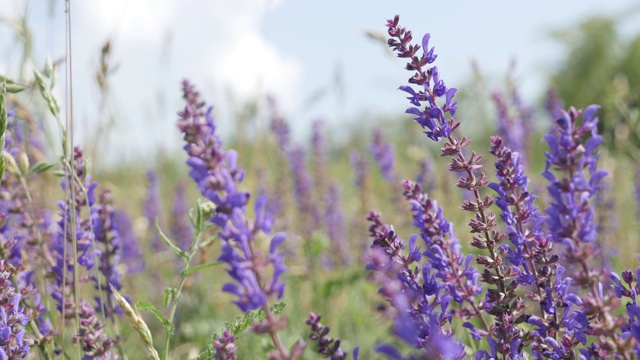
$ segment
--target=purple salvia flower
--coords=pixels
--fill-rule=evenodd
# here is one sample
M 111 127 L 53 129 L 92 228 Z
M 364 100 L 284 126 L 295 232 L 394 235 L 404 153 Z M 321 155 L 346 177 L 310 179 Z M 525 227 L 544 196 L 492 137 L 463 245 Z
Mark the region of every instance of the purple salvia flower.
M 78 313 L 80 320 L 80 326 L 77 333 L 73 338 L 73 343 L 80 343 L 84 355 L 83 359 L 91 359 L 112 360 L 121 359 L 117 353 L 113 353 L 109 350 L 114 346 L 114 342 L 103 332 L 105 326 L 97 317 L 93 308 L 86 301 L 82 300 L 80 306 Z
M 599 107 L 592 104 L 583 111 L 572 108 L 556 121 L 557 127 L 556 132 L 544 136 L 551 150 L 546 153 L 547 161 L 543 176 L 551 183 L 547 188 L 552 201 L 547 210 L 546 221 L 553 241 L 564 245 L 563 260 L 567 267 L 568 276 L 573 279 L 573 283 L 586 292 L 588 296 L 582 295 L 581 309 L 592 319 L 589 335 L 599 335 L 598 342 L 592 345 L 606 353 L 607 343 L 613 342 L 618 344 L 622 341 L 616 333 L 622 318 L 612 316 L 611 310 L 617 305 L 609 292 L 605 293 L 601 290 L 606 271 L 592 263 L 600 259 L 600 250 L 597 240 L 597 228 L 593 204 L 595 196 L 602 189 L 601 180 L 607 175 L 606 171 L 596 169 L 599 155 L 596 151 L 598 145 L 602 142 L 602 138 L 597 132 L 598 119 L 595 115 Z M 581 116 L 583 121 L 577 122 Z
M 250 194 L 238 190 L 237 186 L 243 179 L 244 173 L 237 163 L 237 153 L 233 151 L 224 151 L 216 134 L 210 107 L 203 113 L 204 103 L 199 100 L 199 95 L 186 79 L 183 83 L 183 96 L 187 103 L 183 111 L 179 112 L 178 127 L 183 134 L 186 144 L 184 148 L 189 156 L 187 163 L 191 169 L 189 174 L 198 185 L 202 195 L 214 203 L 216 214 L 209 220 L 220 229 L 219 237 L 224 241 L 219 260 L 230 265 L 227 271 L 234 281 L 223 285 L 223 291 L 231 293 L 237 297 L 235 304 L 244 312 L 261 308 L 265 311 L 266 317 L 262 323 L 255 323 L 251 330 L 260 334 L 270 334 L 279 357 L 283 359 L 293 359 L 301 356 L 301 348 L 295 344 L 290 353 L 280 342 L 277 332 L 286 326 L 286 318 L 277 318 L 270 310 L 268 302 L 269 297 L 282 298 L 285 287 L 282 276 L 286 270 L 284 263 L 284 254 L 279 250 L 286 237 L 284 233 L 276 233 L 271 240 L 268 254 L 264 255 L 257 250 L 254 244 L 259 233 L 269 234 L 272 230 L 273 220 L 267 210 L 267 199 L 264 195 L 258 196 L 254 204 L 254 209 L 256 218 L 253 222 L 245 217 Z M 264 271 L 270 264 L 273 270 L 271 278 L 266 277 Z
M 403 183 L 405 199 L 410 203 L 413 217 L 413 224 L 419 231 L 419 235 L 425 244 L 426 250 L 423 254 L 433 271 L 434 276 L 440 280 L 440 287 L 456 302 L 461 304 L 460 315 L 470 319 L 480 319 L 483 325 L 483 330 L 477 330 L 470 322 L 466 326 L 475 334 L 487 334 L 489 327 L 482 315 L 484 305 L 478 300 L 483 289 L 478 283 L 480 275 L 470 263 L 473 256 L 463 256 L 460 251 L 461 247 L 453 231 L 453 225 L 444 217 L 442 208 L 438 207 L 438 203 L 426 194 L 421 192 L 420 185 L 405 179 Z
M 125 210 L 115 210 L 114 222 L 118 229 L 122 244 L 122 260 L 127 266 L 127 274 L 130 275 L 140 273 L 146 266 L 141 249 L 139 240 L 135 234 L 130 216 L 128 214 Z
M 236 355 L 235 336 L 227 329 L 219 338 L 215 340 L 213 345 L 215 350 L 213 360 L 236 360 Z
M 551 204 L 547 210 L 547 221 L 553 242 L 566 244 L 564 256 L 570 264 L 579 264 L 593 257 L 596 249 L 592 244 L 597 238 L 594 207 L 591 205 L 596 194 L 601 189 L 600 180 L 608 174 L 602 170 L 595 170 L 599 155 L 595 152 L 597 147 L 602 141 L 602 137 L 597 134 L 597 125 L 598 119 L 595 114 L 599 107 L 593 104 L 585 110 L 582 123 L 578 124 L 578 118 L 582 115 L 582 111 L 571 108 L 568 112 L 563 112 L 563 116 L 557 120 L 558 132 L 557 136 L 549 134 L 544 137 L 551 150 L 546 153 L 547 159 L 545 170 L 542 175 L 551 183 L 547 188 L 551 199 Z M 599 274 L 577 273 L 572 275 L 575 281 L 586 284 L 590 287 L 598 281 Z M 565 178 L 559 178 L 551 171 L 552 167 L 559 174 L 566 173 Z
M 308 338 L 317 344 L 317 349 L 316 351 L 324 357 L 330 358 L 332 360 L 346 360 L 348 356 L 340 347 L 340 339 L 334 339 L 328 336 L 330 329 L 329 327 L 320 323 L 321 316 L 310 311 L 309 318 L 304 322 L 311 328 L 311 333 Z
M 610 273 L 609 277 L 612 282 L 611 288 L 617 298 L 628 298 L 630 301 L 626 303 L 626 316 L 624 319 L 624 324 L 620 327 L 622 338 L 626 340 L 624 349 L 617 348 L 619 354 L 628 358 L 636 358 L 640 357 L 640 308 L 637 297 L 640 292 L 640 268 L 637 268 L 635 274 L 630 270 L 626 270 L 622 272 L 621 277 L 614 273 Z
M 20 292 L 16 290 L 12 284 L 10 279 L 16 277 L 15 270 L 10 264 L 5 264 L 4 260 L 0 260 L 0 358 L 14 360 L 25 358 L 29 352 L 29 340 L 25 338 L 26 332 L 24 328 L 27 324 L 31 313 L 30 309 L 22 306 L 21 301 L 22 296 Z
M 144 204 L 144 213 L 147 219 L 148 225 L 147 231 L 151 236 L 150 241 L 151 247 L 154 252 L 157 252 L 166 249 L 166 246 L 160 238 L 155 229 L 155 222 L 157 218 L 161 224 L 160 216 L 161 212 L 160 193 L 160 187 L 156 172 L 152 170 L 147 171 L 148 186 L 147 197 Z
M 272 132 L 276 135 L 280 149 L 283 154 L 287 152 L 289 147 L 290 141 L 290 131 L 289 126 L 286 121 L 284 117 L 280 114 L 277 108 L 275 99 L 272 97 L 268 97 L 267 102 L 268 100 L 269 107 L 271 111 L 271 119 L 270 128 Z
M 104 315 L 108 317 L 114 314 L 122 314 L 122 310 L 115 299 L 109 285 L 113 286 L 117 290 L 122 290 L 122 285 L 121 280 L 122 274 L 118 271 L 117 267 L 122 257 L 122 240 L 119 229 L 115 220 L 115 212 L 113 208 L 112 200 L 110 191 L 103 189 L 100 193 L 97 204 L 93 206 L 91 210 L 92 226 L 94 232 L 96 244 L 100 247 L 100 261 L 98 269 L 102 277 L 100 280 L 93 274 L 92 277 L 96 290 L 103 293 L 102 297 L 95 297 L 98 304 L 97 311 L 100 312 L 104 309 Z M 106 303 L 101 304 L 102 300 Z
M 569 278 L 562 278 L 565 270 L 557 265 L 558 256 L 552 252 L 551 243 L 540 228 L 541 218 L 534 204 L 535 197 L 528 190 L 529 180 L 525 174 L 520 155 L 504 145 L 502 138 L 493 136 L 490 152 L 497 158 L 495 165 L 498 182 L 489 185 L 497 194 L 495 203 L 501 211 L 501 218 L 506 226 L 507 236 L 512 245 L 503 244 L 499 247 L 511 265 L 511 271 L 515 273 L 514 279 L 521 286 L 536 290 L 527 293 L 527 297 L 539 303 L 539 311 L 538 316 L 527 314 L 528 322 L 538 327 L 531 333 L 535 340 L 531 346 L 533 351 L 544 356 L 558 353 L 555 343 L 547 341 L 547 337 L 555 340 L 557 336 L 563 334 L 568 339 L 561 342 L 566 344 L 561 351 L 572 352 L 577 343 L 585 344 L 585 331 L 589 324 L 584 312 L 571 306 L 580 300 L 576 295 L 568 291 Z
M 60 312 L 64 309 L 63 318 L 70 318 L 74 316 L 76 310 L 74 304 L 71 300 L 74 289 L 73 279 L 74 273 L 81 269 L 75 269 L 73 255 L 73 242 L 71 232 L 72 227 L 71 220 L 71 200 L 75 200 L 76 242 L 78 256 L 77 263 L 88 270 L 92 269 L 95 264 L 95 259 L 100 257 L 100 252 L 93 247 L 94 235 L 90 218 L 81 216 L 88 210 L 92 208 L 96 202 L 95 189 L 98 184 L 91 181 L 91 176 L 86 173 L 85 162 L 83 154 L 79 147 L 74 147 L 73 167 L 74 175 L 68 174 L 62 184 L 63 189 L 67 188 L 72 180 L 77 183 L 72 187 L 73 192 L 66 201 L 58 204 L 61 210 L 61 218 L 58 224 L 58 230 L 53 239 L 52 253 L 55 263 L 50 269 L 50 277 L 54 279 L 51 294 L 58 304 L 57 307 Z M 66 278 L 64 272 L 65 266 L 67 270 Z
M 451 297 L 444 291 L 444 287 L 439 285 L 430 263 L 421 266 L 422 253 L 417 243 L 417 235 L 412 236 L 409 241 L 408 255 L 403 254 L 404 247 L 404 241 L 398 237 L 392 226 L 383 223 L 379 213 L 371 212 L 368 218 L 370 222 L 369 233 L 374 240 L 371 250 L 366 256 L 367 269 L 372 271 L 371 277 L 380 287 L 379 292 L 389 303 L 391 307 L 389 312 L 394 319 L 393 332 L 397 337 L 418 349 L 428 350 L 436 339 L 441 342 L 441 337 L 451 338 L 451 330 L 443 327 L 445 323 L 450 323 L 452 318 L 449 308 Z
M 517 87 L 513 86 L 511 90 L 511 97 L 515 110 L 516 110 L 523 133 L 522 139 L 523 143 L 522 152 L 527 153 L 531 151 L 533 135 L 535 134 L 534 121 L 534 109 L 523 101 Z
M 305 160 L 305 153 L 302 147 L 295 147 L 289 154 L 289 158 L 293 179 L 294 190 L 297 207 L 301 217 L 300 224 L 305 231 L 306 236 L 310 236 L 313 231 L 319 228 L 320 218 L 318 204 L 314 198 L 313 193 L 313 180 L 307 170 Z
M 515 151 L 522 152 L 525 148 L 525 129 L 523 125 L 523 121 L 520 117 L 512 116 L 510 113 L 509 105 L 503 94 L 499 92 L 493 92 L 492 97 L 497 109 L 497 132 L 500 137 L 502 137 L 508 146 Z
M 495 216 L 488 209 L 494 201 L 488 196 L 481 198 L 480 191 L 488 182 L 483 172 L 477 173 L 483 166 L 480 162 L 481 157 L 474 153 L 469 156 L 465 156 L 464 149 L 471 142 L 466 138 L 457 138 L 452 132 L 461 124 L 453 118 L 457 109 L 457 102 L 452 101 L 457 89 L 446 87 L 439 74 L 437 67 L 425 68 L 437 59 L 433 48 L 429 48 L 430 35 L 426 34 L 422 40 L 422 55 L 417 55 L 421 47 L 412 43 L 412 33 L 399 25 L 399 16 L 387 22 L 389 37 L 388 44 L 399 57 L 409 59 L 405 69 L 414 72 L 408 83 L 419 86 L 418 92 L 409 85 L 404 85 L 399 88 L 410 95 L 408 99 L 412 105 L 406 112 L 417 116 L 413 119 L 422 126 L 427 136 L 435 141 L 445 140 L 440 154 L 451 158 L 448 169 L 453 172 L 462 174 L 458 181 L 457 186 L 470 192 L 474 196 L 464 201 L 463 209 L 475 213 L 475 217 L 468 223 L 474 236 L 475 247 L 487 249 L 488 255 L 477 256 L 476 262 L 484 267 L 482 281 L 490 284 L 493 288 L 488 289 L 485 308 L 496 320 L 491 336 L 495 336 L 496 351 L 503 356 L 520 356 L 521 334 L 515 323 L 516 319 L 524 309 L 524 302 L 517 298 L 513 288 L 518 285 L 512 278 L 514 274 L 502 264 L 502 259 L 497 250 L 505 236 L 494 228 L 497 224 Z M 517 344 L 517 349 L 512 347 Z
M 320 120 L 315 120 L 312 125 L 312 139 L 311 137 L 312 151 L 313 177 L 315 188 L 315 192 L 319 197 L 319 201 L 325 200 L 321 198 L 327 191 L 326 177 L 327 145 L 322 132 L 323 132 L 324 123 Z
M 186 251 L 189 247 L 193 240 L 194 234 L 194 230 L 189 219 L 188 213 L 189 209 L 186 202 L 185 193 L 186 184 L 182 181 L 180 181 L 175 190 L 175 195 L 172 210 L 172 215 L 170 223 L 170 228 L 173 236 L 177 241 L 179 248 Z
M 348 241 L 345 226 L 345 220 L 340 201 L 341 197 L 339 184 L 332 182 L 327 189 L 325 200 L 326 207 L 325 216 L 325 221 L 327 232 L 331 245 L 331 253 L 335 254 L 339 262 L 343 265 L 348 265 L 350 261 L 350 252 L 348 246 Z
M 366 188 L 366 184 L 368 176 L 369 170 L 369 165 L 366 157 L 361 153 L 355 150 L 350 153 L 350 160 L 351 164 L 355 171 L 355 182 L 356 186 L 360 189 Z
M 370 147 L 370 150 L 384 177 L 389 183 L 394 183 L 395 179 L 394 166 L 394 147 L 385 140 L 381 130 L 379 129 L 375 129 L 373 135 L 373 141 Z

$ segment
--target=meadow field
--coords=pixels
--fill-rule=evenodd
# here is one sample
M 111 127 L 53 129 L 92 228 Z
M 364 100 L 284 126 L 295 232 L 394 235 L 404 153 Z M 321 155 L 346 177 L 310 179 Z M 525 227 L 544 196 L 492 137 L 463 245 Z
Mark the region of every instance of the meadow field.
M 175 85 L 183 96 L 172 126 L 180 146 L 128 161 L 109 160 L 109 138 L 119 133 L 105 125 L 90 142 L 73 131 L 71 62 L 48 60 L 40 65 L 25 56 L 34 71 L 0 74 L 0 128 L 4 150 L 0 163 L 0 249 L 0 359 L 484 359 L 634 359 L 640 355 L 640 310 L 636 297 L 640 287 L 640 110 L 639 34 L 623 43 L 624 53 L 608 51 L 615 19 L 590 18 L 572 30 L 589 40 L 567 44 L 567 58 L 556 74 L 539 74 L 548 82 L 547 91 L 531 102 L 524 99 L 515 76 L 507 70 L 495 90 L 482 79 L 482 72 L 457 88 L 437 66 L 446 59 L 435 36 L 413 33 L 399 16 L 390 15 L 380 21 L 378 46 L 387 47 L 395 58 L 389 67 L 374 71 L 398 73 L 397 98 L 406 98 L 406 107 L 390 115 L 364 111 L 361 120 L 347 124 L 305 119 L 282 110 L 279 99 L 266 93 L 227 111 L 238 114 L 229 132 L 219 132 L 217 99 L 204 98 L 199 89 L 206 86 L 193 77 Z M 110 44 L 106 42 L 95 74 L 98 88 L 108 89 Z M 292 123 L 308 123 L 304 136 L 293 135 Z

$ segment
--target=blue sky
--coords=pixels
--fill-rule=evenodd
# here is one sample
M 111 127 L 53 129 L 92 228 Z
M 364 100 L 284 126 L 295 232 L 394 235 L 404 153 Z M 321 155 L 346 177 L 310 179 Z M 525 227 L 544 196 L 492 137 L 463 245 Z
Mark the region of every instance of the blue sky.
M 111 110 L 118 120 L 116 131 L 107 139 L 111 149 L 127 158 L 135 154 L 147 154 L 157 148 L 174 149 L 180 144 L 174 125 L 176 111 L 180 108 L 179 81 L 185 76 L 197 83 L 209 102 L 217 105 L 216 111 L 225 132 L 230 130 L 234 105 L 246 99 L 268 93 L 277 96 L 298 137 L 302 137 L 313 119 L 320 117 L 337 128 L 345 121 L 359 122 L 362 113 L 402 113 L 406 101 L 396 89 L 408 77 L 401 61 L 388 56 L 382 47 L 365 36 L 366 29 L 383 32 L 385 19 L 401 14 L 402 23 L 419 36 L 428 31 L 439 55 L 438 65 L 447 84 L 455 87 L 467 82 L 471 73 L 471 61 L 475 60 L 489 77 L 501 79 L 514 59 L 517 63 L 516 78 L 526 97 L 531 101 L 546 86 L 544 79 L 561 55 L 560 48 L 549 39 L 549 31 L 575 24 L 585 17 L 596 14 L 622 14 L 633 8 L 634 0 L 540 1 L 486 1 L 280 0 L 231 0 L 219 1 L 197 0 L 76 0 L 72 2 L 75 111 L 81 134 L 90 134 L 97 115 L 97 91 L 92 79 L 101 45 L 108 38 L 114 39 L 114 61 L 120 65 L 112 81 Z M 39 67 L 49 54 L 55 59 L 64 55 L 64 29 L 63 0 L 33 0 L 28 2 L 29 23 L 34 33 L 34 59 Z M 6 22 L 0 29 L 0 72 L 14 76 L 19 58 L 12 39 L 12 31 Z M 339 100 L 333 92 L 318 103 L 308 104 L 309 96 L 332 83 L 336 69 L 341 69 L 345 93 Z M 24 11 L 26 2 L 22 0 L 3 0 L 0 18 L 13 19 Z M 640 26 L 627 20 L 620 29 L 624 32 L 640 31 Z

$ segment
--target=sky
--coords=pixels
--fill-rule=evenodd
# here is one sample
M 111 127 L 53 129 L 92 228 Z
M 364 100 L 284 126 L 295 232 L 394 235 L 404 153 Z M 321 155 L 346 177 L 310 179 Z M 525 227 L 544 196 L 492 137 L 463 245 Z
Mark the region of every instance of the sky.
M 321 118 L 338 133 L 349 124 L 350 128 L 369 123 L 376 114 L 402 114 L 407 102 L 397 88 L 409 78 L 403 62 L 388 55 L 382 45 L 365 36 L 367 31 L 384 32 L 385 20 L 399 13 L 402 24 L 413 31 L 418 39 L 426 32 L 431 33 L 431 42 L 439 55 L 437 63 L 442 77 L 449 86 L 461 86 L 469 81 L 473 60 L 488 77 L 503 78 L 512 62 L 516 62 L 516 79 L 527 100 L 533 101 L 546 87 L 545 79 L 562 55 L 561 48 L 548 37 L 552 30 L 574 25 L 586 17 L 598 14 L 624 15 L 634 8 L 632 0 L 610 0 L 554 1 L 548 0 L 486 1 L 280 0 L 71 0 L 74 111 L 79 133 L 89 142 L 100 117 L 98 91 L 93 79 L 102 45 L 110 38 L 113 45 L 113 63 L 118 65 L 110 83 L 109 113 L 117 120 L 104 148 L 115 158 L 130 160 L 153 153 L 159 148 L 171 151 L 179 147 L 180 140 L 175 127 L 176 112 L 181 108 L 180 81 L 186 77 L 198 85 L 207 101 L 214 106 L 223 136 L 229 136 L 237 109 L 247 102 L 269 94 L 277 99 L 282 112 L 286 114 L 297 137 L 304 138 L 313 119 Z M 48 55 L 55 60 L 64 58 L 65 38 L 64 2 L 60 0 L 1 0 L 0 13 L 0 73 L 16 77 L 21 54 L 17 50 L 12 22 L 25 12 L 33 35 L 33 66 L 42 67 Z M 621 27 L 622 33 L 640 31 L 637 21 L 625 21 Z M 64 95 L 63 80 L 58 87 L 60 96 Z M 60 80 L 66 75 L 61 68 Z

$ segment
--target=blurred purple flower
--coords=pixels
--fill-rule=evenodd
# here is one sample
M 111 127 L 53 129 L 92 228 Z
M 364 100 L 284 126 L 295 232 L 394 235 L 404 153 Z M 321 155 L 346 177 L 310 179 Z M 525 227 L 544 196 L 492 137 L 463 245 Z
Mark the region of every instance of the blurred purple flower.
M 155 227 L 155 223 L 156 219 L 162 224 L 160 217 L 162 210 L 160 199 L 160 187 L 156 172 L 153 170 L 148 170 L 147 173 L 148 184 L 147 197 L 144 204 L 144 213 L 148 222 L 147 232 L 151 235 L 150 241 L 151 247 L 154 252 L 165 250 L 166 246 L 157 233 Z
M 374 137 L 370 147 L 370 150 L 384 177 L 389 183 L 394 183 L 395 179 L 394 166 L 394 147 L 385 140 L 381 130 L 379 129 L 375 129 L 373 135 Z
M 301 217 L 300 224 L 308 237 L 312 232 L 320 227 L 321 221 L 318 204 L 313 195 L 313 180 L 307 170 L 305 159 L 305 153 L 303 147 L 295 147 L 289 154 L 289 158 L 292 174 L 296 204 Z
M 350 153 L 350 160 L 351 164 L 355 171 L 355 182 L 356 186 L 360 189 L 364 189 L 369 170 L 369 165 L 366 157 L 361 153 L 355 150 Z
M 172 210 L 172 214 L 170 222 L 170 227 L 172 235 L 177 241 L 179 248 L 186 251 L 192 243 L 194 236 L 194 230 L 189 218 L 188 213 L 189 209 L 186 202 L 185 193 L 186 184 L 182 181 L 180 181 L 175 190 L 175 195 Z
M 61 218 L 58 223 L 58 230 L 53 239 L 52 254 L 55 264 L 50 269 L 50 276 L 54 279 L 51 294 L 56 301 L 58 310 L 63 312 L 63 317 L 72 317 L 76 310 L 70 295 L 74 290 L 73 273 L 79 271 L 74 265 L 73 250 L 72 228 L 76 229 L 76 248 L 78 255 L 77 263 L 88 270 L 92 269 L 95 264 L 95 259 L 100 258 L 101 252 L 93 247 L 94 235 L 90 218 L 84 218 L 80 215 L 87 212 L 82 209 L 91 209 L 96 202 L 95 189 L 98 184 L 91 181 L 91 175 L 86 173 L 85 160 L 82 152 L 77 146 L 74 150 L 74 156 L 72 165 L 74 174 L 67 173 L 62 183 L 63 189 L 69 189 L 71 193 L 66 201 L 57 203 L 61 210 Z M 72 223 L 71 199 L 75 202 L 75 224 Z M 65 277 L 64 271 L 65 267 L 67 272 Z
M 228 329 L 216 340 L 215 340 L 213 345 L 215 350 L 215 354 L 212 360 L 236 360 L 236 354 L 235 337 Z
M 525 148 L 525 138 L 526 134 L 524 126 L 524 119 L 517 116 L 512 116 L 510 113 L 509 105 L 503 94 L 499 92 L 493 92 L 492 97 L 497 109 L 497 133 L 513 151 L 522 152 Z
M 108 317 L 114 314 L 122 314 L 122 310 L 115 299 L 109 285 L 113 286 L 117 290 L 121 290 L 122 286 L 121 279 L 122 275 L 118 270 L 118 265 L 122 257 L 123 249 L 122 239 L 116 222 L 110 190 L 101 190 L 98 201 L 91 209 L 92 228 L 94 232 L 96 245 L 100 247 L 100 261 L 98 269 L 103 278 L 99 280 L 96 275 L 92 275 L 91 277 L 97 291 L 102 292 L 101 296 L 95 297 L 98 304 L 96 311 L 102 312 L 104 309 L 104 315 Z M 102 300 L 106 303 L 101 304 Z
M 136 236 L 132 225 L 130 217 L 125 210 L 116 210 L 114 213 L 114 222 L 118 229 L 120 237 L 122 241 L 122 260 L 127 266 L 127 273 L 130 275 L 140 273 L 146 266 L 142 251 L 140 245 L 139 240 Z
M 348 265 L 350 261 L 350 253 L 349 249 L 344 216 L 341 205 L 341 197 L 339 184 L 333 181 L 329 186 L 325 196 L 326 211 L 325 212 L 325 220 L 327 232 L 331 245 L 331 252 L 342 265 Z

